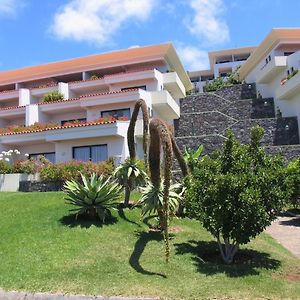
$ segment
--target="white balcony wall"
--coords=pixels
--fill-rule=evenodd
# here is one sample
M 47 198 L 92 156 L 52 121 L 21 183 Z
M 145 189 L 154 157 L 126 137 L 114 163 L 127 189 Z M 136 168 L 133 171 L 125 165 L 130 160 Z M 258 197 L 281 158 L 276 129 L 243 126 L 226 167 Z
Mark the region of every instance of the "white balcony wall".
M 51 122 L 54 123 L 61 124 L 61 121 L 72 120 L 76 120 L 84 118 L 88 117 L 87 116 L 87 114 L 85 110 L 81 110 L 83 111 L 69 112 L 67 112 L 57 113 L 49 115 L 50 114 L 44 114 L 47 118 L 47 123 Z
M 222 73 L 222 69 L 231 69 L 231 72 L 235 70 L 238 66 L 243 64 L 245 62 L 243 61 L 234 61 L 236 62 L 219 63 L 214 65 L 213 70 L 214 68 L 214 77 L 216 78 L 220 77 L 220 73 Z
M 20 145 L 15 144 L 14 146 L 12 143 L 11 148 L 14 149 L 18 149 L 21 153 L 21 157 L 24 157 L 25 154 L 35 154 L 51 152 L 55 152 L 55 144 L 51 143 L 43 142 L 42 143 L 18 144 Z
M 19 106 L 23 106 L 28 105 L 31 103 L 31 99 L 30 90 L 28 89 L 23 89 L 23 88 L 19 90 Z
M 100 118 L 101 116 L 101 112 L 104 111 L 114 110 L 121 109 L 125 109 L 129 108 L 130 109 L 130 113 L 132 114 L 134 107 L 134 103 L 132 102 L 127 102 L 123 103 L 113 103 L 110 105 L 104 105 L 93 107 L 87 109 L 87 121 L 92 121 Z
M 28 126 L 33 125 L 35 123 L 40 122 L 39 117 L 39 106 L 36 104 L 31 104 L 26 106 L 26 118 L 25 125 Z
M 130 89 L 139 86 L 146 86 L 146 90 L 149 91 L 156 91 L 157 89 L 157 81 L 153 80 L 135 80 L 137 81 L 124 83 L 125 82 L 111 84 L 110 87 L 110 92 L 120 91 L 121 90 L 126 88 Z

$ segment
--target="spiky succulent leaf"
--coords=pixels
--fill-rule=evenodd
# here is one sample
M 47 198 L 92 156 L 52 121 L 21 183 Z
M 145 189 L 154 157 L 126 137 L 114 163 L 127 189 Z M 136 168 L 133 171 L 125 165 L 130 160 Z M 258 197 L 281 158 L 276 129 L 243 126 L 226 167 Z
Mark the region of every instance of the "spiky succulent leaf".
M 137 205 L 142 205 L 142 215 L 151 214 L 156 214 L 163 206 L 163 192 L 164 186 L 162 181 L 160 189 L 154 187 L 150 182 L 146 188 L 142 188 L 142 196 L 139 201 Z M 182 199 L 183 189 L 182 185 L 177 183 L 170 186 L 169 193 L 169 208 L 171 214 L 175 214 L 179 204 Z
M 101 221 L 104 222 L 106 217 L 111 215 L 110 210 L 118 207 L 119 201 L 122 196 L 122 187 L 117 183 L 110 178 L 106 179 L 102 176 L 98 177 L 96 174 L 92 174 L 90 178 L 81 174 L 82 183 L 73 180 L 71 181 L 67 181 L 64 186 L 65 198 L 66 203 L 70 204 L 77 207 L 71 210 L 78 215 L 83 214 L 92 214 L 94 211 L 98 215 Z

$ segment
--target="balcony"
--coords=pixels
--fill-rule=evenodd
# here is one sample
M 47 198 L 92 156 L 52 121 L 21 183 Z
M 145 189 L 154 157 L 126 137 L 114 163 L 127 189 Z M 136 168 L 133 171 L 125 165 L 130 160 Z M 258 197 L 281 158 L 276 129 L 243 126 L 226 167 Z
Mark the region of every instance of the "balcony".
M 0 92 L 0 101 L 4 101 L 8 100 L 17 99 L 19 98 L 19 91 L 17 90 L 10 90 L 8 91 Z
M 182 98 L 186 96 L 186 93 L 185 88 L 179 77 L 176 72 L 172 72 L 168 73 L 164 73 L 163 76 L 163 82 L 165 89 L 167 89 L 174 97 L 175 98 Z
M 78 81 L 69 83 L 70 90 L 76 93 L 81 93 L 95 91 L 99 91 L 107 89 L 110 85 L 133 82 L 143 80 L 153 80 L 157 78 L 156 70 L 152 69 L 147 69 L 145 70 L 139 70 L 127 72 L 123 72 L 104 76 L 99 78 L 82 81 Z
M 176 101 L 173 98 L 168 91 L 165 90 L 161 91 L 151 92 L 152 100 L 152 105 L 154 109 L 158 112 L 159 112 L 159 116 L 160 116 L 165 119 L 178 119 L 180 116 L 180 108 Z
M 263 84 L 268 83 L 273 80 L 276 76 L 277 75 L 285 69 L 287 65 L 287 57 L 285 56 L 274 56 L 273 59 L 263 66 L 258 74 L 257 78 L 257 82 Z
M 16 117 L 25 117 L 26 110 L 25 106 L 19 106 L 17 107 L 13 107 L 1 108 L 0 111 L 0 118 L 11 119 L 9 118 Z
M 300 93 L 300 72 L 298 72 L 298 73 L 285 82 L 284 84 L 279 86 L 276 91 L 276 98 L 279 99 L 283 99 L 287 100 Z
M 28 144 L 44 142 L 57 142 L 61 141 L 81 139 L 113 136 L 117 137 L 126 138 L 127 130 L 129 122 L 127 121 L 113 121 L 104 123 L 98 122 L 92 123 L 80 124 L 65 126 L 60 126 L 36 130 L 19 132 L 17 133 L 8 133 L 0 135 L 0 142 L 3 144 Z

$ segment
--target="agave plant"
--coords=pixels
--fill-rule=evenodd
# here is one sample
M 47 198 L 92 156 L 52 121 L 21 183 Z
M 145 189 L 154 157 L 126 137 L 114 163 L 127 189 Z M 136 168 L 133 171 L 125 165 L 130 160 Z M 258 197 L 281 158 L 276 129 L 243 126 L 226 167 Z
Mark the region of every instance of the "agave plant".
M 125 189 L 125 196 L 124 205 L 125 207 L 129 205 L 130 195 L 131 191 L 137 186 L 144 185 L 146 181 L 147 177 L 147 175 L 143 169 L 143 167 L 140 162 L 141 161 L 131 159 L 127 159 L 123 164 L 116 168 L 114 175 L 121 183 L 124 187 Z
M 100 218 L 101 222 L 105 222 L 106 218 L 111 216 L 111 209 L 117 208 L 120 199 L 122 195 L 122 188 L 119 184 L 114 181 L 111 181 L 111 178 L 106 179 L 102 176 L 98 177 L 94 172 L 89 179 L 89 177 L 81 174 L 83 184 L 75 180 L 67 181 L 64 186 L 65 198 L 66 203 L 76 206 L 77 207 L 69 211 L 75 212 L 77 216 L 79 215 L 86 214 L 94 218 L 98 216 Z
M 160 226 L 163 230 L 162 225 L 164 198 L 164 184 L 162 181 L 159 189 L 149 182 L 148 187 L 142 188 L 142 196 L 139 201 L 137 205 L 142 205 L 142 210 L 141 210 L 143 217 L 147 214 L 158 214 Z M 182 199 L 182 196 L 184 192 L 184 189 L 182 185 L 178 183 L 170 185 L 168 201 L 169 201 L 169 215 L 175 215 L 175 214 Z

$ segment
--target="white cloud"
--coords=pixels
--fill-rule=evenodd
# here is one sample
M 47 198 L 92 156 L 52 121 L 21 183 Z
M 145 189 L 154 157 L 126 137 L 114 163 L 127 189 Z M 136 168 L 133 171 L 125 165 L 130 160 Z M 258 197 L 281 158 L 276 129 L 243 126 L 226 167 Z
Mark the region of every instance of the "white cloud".
M 53 23 L 50 29 L 55 36 L 60 39 L 71 39 L 77 41 L 86 41 L 98 44 L 100 45 L 108 41 L 115 32 L 120 29 L 123 24 L 128 20 L 145 21 L 151 16 L 151 13 L 155 5 L 156 0 L 71 0 L 56 13 Z
M 212 45 L 215 44 L 221 44 L 226 42 L 230 40 L 230 35 L 229 28 L 223 15 L 224 15 L 225 6 L 223 0 L 190 0 L 189 3 L 194 12 L 194 16 L 190 20 L 185 23 L 187 27 L 191 33 L 199 38 L 203 39 L 207 43 Z
M 209 68 L 209 64 L 207 51 L 201 50 L 199 48 L 192 46 L 179 45 L 176 48 L 180 58 L 182 61 L 186 69 L 190 71 L 207 69 Z
M 7 15 L 11 15 L 15 14 L 18 7 L 17 1 L 15 0 L 0 0 L 0 14 Z

